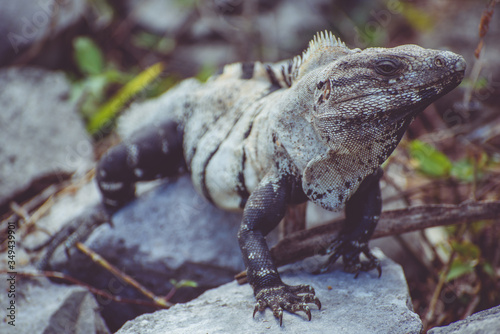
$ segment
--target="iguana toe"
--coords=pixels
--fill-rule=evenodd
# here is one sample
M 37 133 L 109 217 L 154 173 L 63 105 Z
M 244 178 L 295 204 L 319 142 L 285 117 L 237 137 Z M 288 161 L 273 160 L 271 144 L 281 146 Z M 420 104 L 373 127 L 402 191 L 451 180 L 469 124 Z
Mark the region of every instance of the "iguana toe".
M 267 306 L 272 309 L 273 314 L 280 322 L 280 326 L 282 326 L 283 310 L 293 313 L 301 311 L 305 313 L 310 321 L 311 319 L 311 312 L 308 303 L 314 303 L 321 310 L 321 303 L 315 295 L 314 289 L 308 285 L 289 286 L 284 284 L 276 287 L 266 288 L 261 289 L 256 295 L 257 302 L 255 306 L 253 315 L 254 317 L 257 311 L 263 312 Z
M 380 278 L 382 271 L 380 261 L 370 250 L 366 243 L 359 243 L 355 241 L 345 240 L 341 238 L 333 242 L 326 252 L 331 254 L 326 264 L 320 269 L 320 273 L 328 271 L 335 262 L 342 256 L 344 265 L 344 271 L 355 274 L 356 279 L 361 271 L 369 271 L 373 269 L 377 269 Z M 360 259 L 361 252 L 366 256 L 368 260 L 362 262 Z

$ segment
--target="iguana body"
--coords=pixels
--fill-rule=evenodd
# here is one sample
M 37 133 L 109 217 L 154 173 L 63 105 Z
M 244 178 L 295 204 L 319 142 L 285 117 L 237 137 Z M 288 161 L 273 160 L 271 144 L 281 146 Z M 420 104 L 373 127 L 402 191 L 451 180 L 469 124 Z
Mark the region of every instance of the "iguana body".
M 243 210 L 243 222 L 238 236 L 249 279 L 257 299 L 256 311 L 270 307 L 281 322 L 283 309 L 293 312 L 301 310 L 310 315 L 308 303 L 320 304 L 311 287 L 304 285 L 293 287 L 283 284 L 272 260 L 264 238 L 282 219 L 288 205 L 309 200 L 329 210 L 345 209 L 347 222 L 339 239 L 330 247 L 332 264 L 342 255 L 346 271 L 357 273 L 361 270 L 380 269 L 378 261 L 369 251 L 367 244 L 378 220 L 381 209 L 379 181 L 381 165 L 394 150 L 414 116 L 432 102 L 458 85 L 463 78 L 465 63 L 462 57 L 450 52 L 424 49 L 413 44 L 392 48 L 349 49 L 332 35 L 319 33 L 304 53 L 290 61 L 274 64 L 250 63 L 232 64 L 203 84 L 193 79 L 186 80 L 159 98 L 165 107 L 160 113 L 135 113 L 124 118 L 125 142 L 111 149 L 101 160 L 97 170 L 97 180 L 106 206 L 116 208 L 134 198 L 134 182 L 175 175 L 185 167 L 189 171 L 196 189 L 215 205 L 228 210 Z M 369 257 L 367 262 L 360 262 L 360 252 Z

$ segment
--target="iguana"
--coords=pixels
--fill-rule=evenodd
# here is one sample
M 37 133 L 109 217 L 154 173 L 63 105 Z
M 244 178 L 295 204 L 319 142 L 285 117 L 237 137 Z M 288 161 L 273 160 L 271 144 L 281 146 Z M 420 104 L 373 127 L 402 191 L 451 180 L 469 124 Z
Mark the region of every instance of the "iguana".
M 96 178 L 105 206 L 114 210 L 134 198 L 136 182 L 177 175 L 181 170 L 188 170 L 197 191 L 218 207 L 229 210 L 244 210 L 238 237 L 248 277 L 257 301 L 253 315 L 270 307 L 282 325 L 283 310 L 291 312 L 304 311 L 311 320 L 310 302 L 322 307 L 312 287 L 307 285 L 289 286 L 282 281 L 270 253 L 264 237 L 283 219 L 287 205 L 311 201 L 330 211 L 345 209 L 346 223 L 338 239 L 330 247 L 329 266 L 342 256 L 345 270 L 354 273 L 376 269 L 381 272 L 379 261 L 369 250 L 368 243 L 381 213 L 380 166 L 394 150 L 414 117 L 431 103 L 457 86 L 463 78 L 466 64 L 461 56 L 451 52 L 426 49 L 412 44 L 389 48 L 350 49 L 330 32 L 316 34 L 303 54 L 290 60 L 277 63 L 248 62 L 228 65 L 204 83 L 188 78 L 161 96 L 158 102 L 164 107 L 150 112 L 146 106 L 138 112 L 123 116 L 121 122 L 125 140 L 106 153 L 97 165 Z M 360 253 L 366 254 L 367 261 L 360 262 Z

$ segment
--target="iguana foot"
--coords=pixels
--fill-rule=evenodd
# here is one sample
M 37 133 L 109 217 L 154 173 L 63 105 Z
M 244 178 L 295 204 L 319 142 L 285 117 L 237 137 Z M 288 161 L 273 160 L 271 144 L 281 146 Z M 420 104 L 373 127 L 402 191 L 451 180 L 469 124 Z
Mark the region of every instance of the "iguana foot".
M 282 326 L 283 310 L 285 310 L 294 313 L 301 311 L 305 312 L 310 322 L 311 318 L 311 312 L 307 303 L 313 303 L 317 305 L 318 309 L 321 309 L 321 302 L 315 295 L 314 289 L 308 285 L 303 285 L 291 286 L 283 284 L 275 287 L 261 289 L 256 295 L 257 302 L 254 310 L 253 317 L 258 311 L 262 312 L 269 306 L 273 312 L 273 315 L 280 320 L 280 326 Z
M 327 262 L 320 270 L 321 273 L 329 270 L 331 266 L 335 263 L 340 256 L 342 256 L 344 265 L 344 270 L 347 272 L 354 273 L 356 279 L 360 271 L 369 271 L 373 269 L 377 269 L 380 278 L 382 271 L 379 259 L 370 251 L 367 243 L 360 243 L 354 240 L 348 240 L 340 238 L 333 242 L 327 250 L 327 254 L 331 254 Z M 367 257 L 368 261 L 361 262 L 360 258 L 361 252 Z

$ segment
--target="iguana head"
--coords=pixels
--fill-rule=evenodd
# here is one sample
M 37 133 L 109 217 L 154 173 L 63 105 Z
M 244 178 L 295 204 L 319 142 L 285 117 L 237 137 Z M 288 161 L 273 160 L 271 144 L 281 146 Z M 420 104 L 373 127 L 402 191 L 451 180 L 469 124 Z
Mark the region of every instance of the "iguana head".
M 328 145 L 334 149 L 338 148 L 339 143 L 334 139 L 341 137 L 351 141 L 376 140 L 388 132 L 397 132 L 414 117 L 417 112 L 421 111 L 431 103 L 450 91 L 462 81 L 466 64 L 461 56 L 451 52 L 427 49 L 414 45 L 405 45 L 393 48 L 372 48 L 356 51 L 338 58 L 318 72 L 312 112 L 315 128 Z
M 311 101 L 304 116 L 308 119 L 320 139 L 328 149 L 327 153 L 322 154 L 309 161 L 303 173 L 303 188 L 310 199 L 328 209 L 338 209 L 355 191 L 363 179 L 372 173 L 383 163 L 396 147 L 409 124 L 417 113 L 458 85 L 463 80 L 466 64 L 462 57 L 452 52 L 427 49 L 414 45 L 405 45 L 393 48 L 348 49 L 345 45 L 330 34 L 321 33 L 311 42 L 308 50 L 294 60 L 291 73 L 292 86 L 308 95 Z

